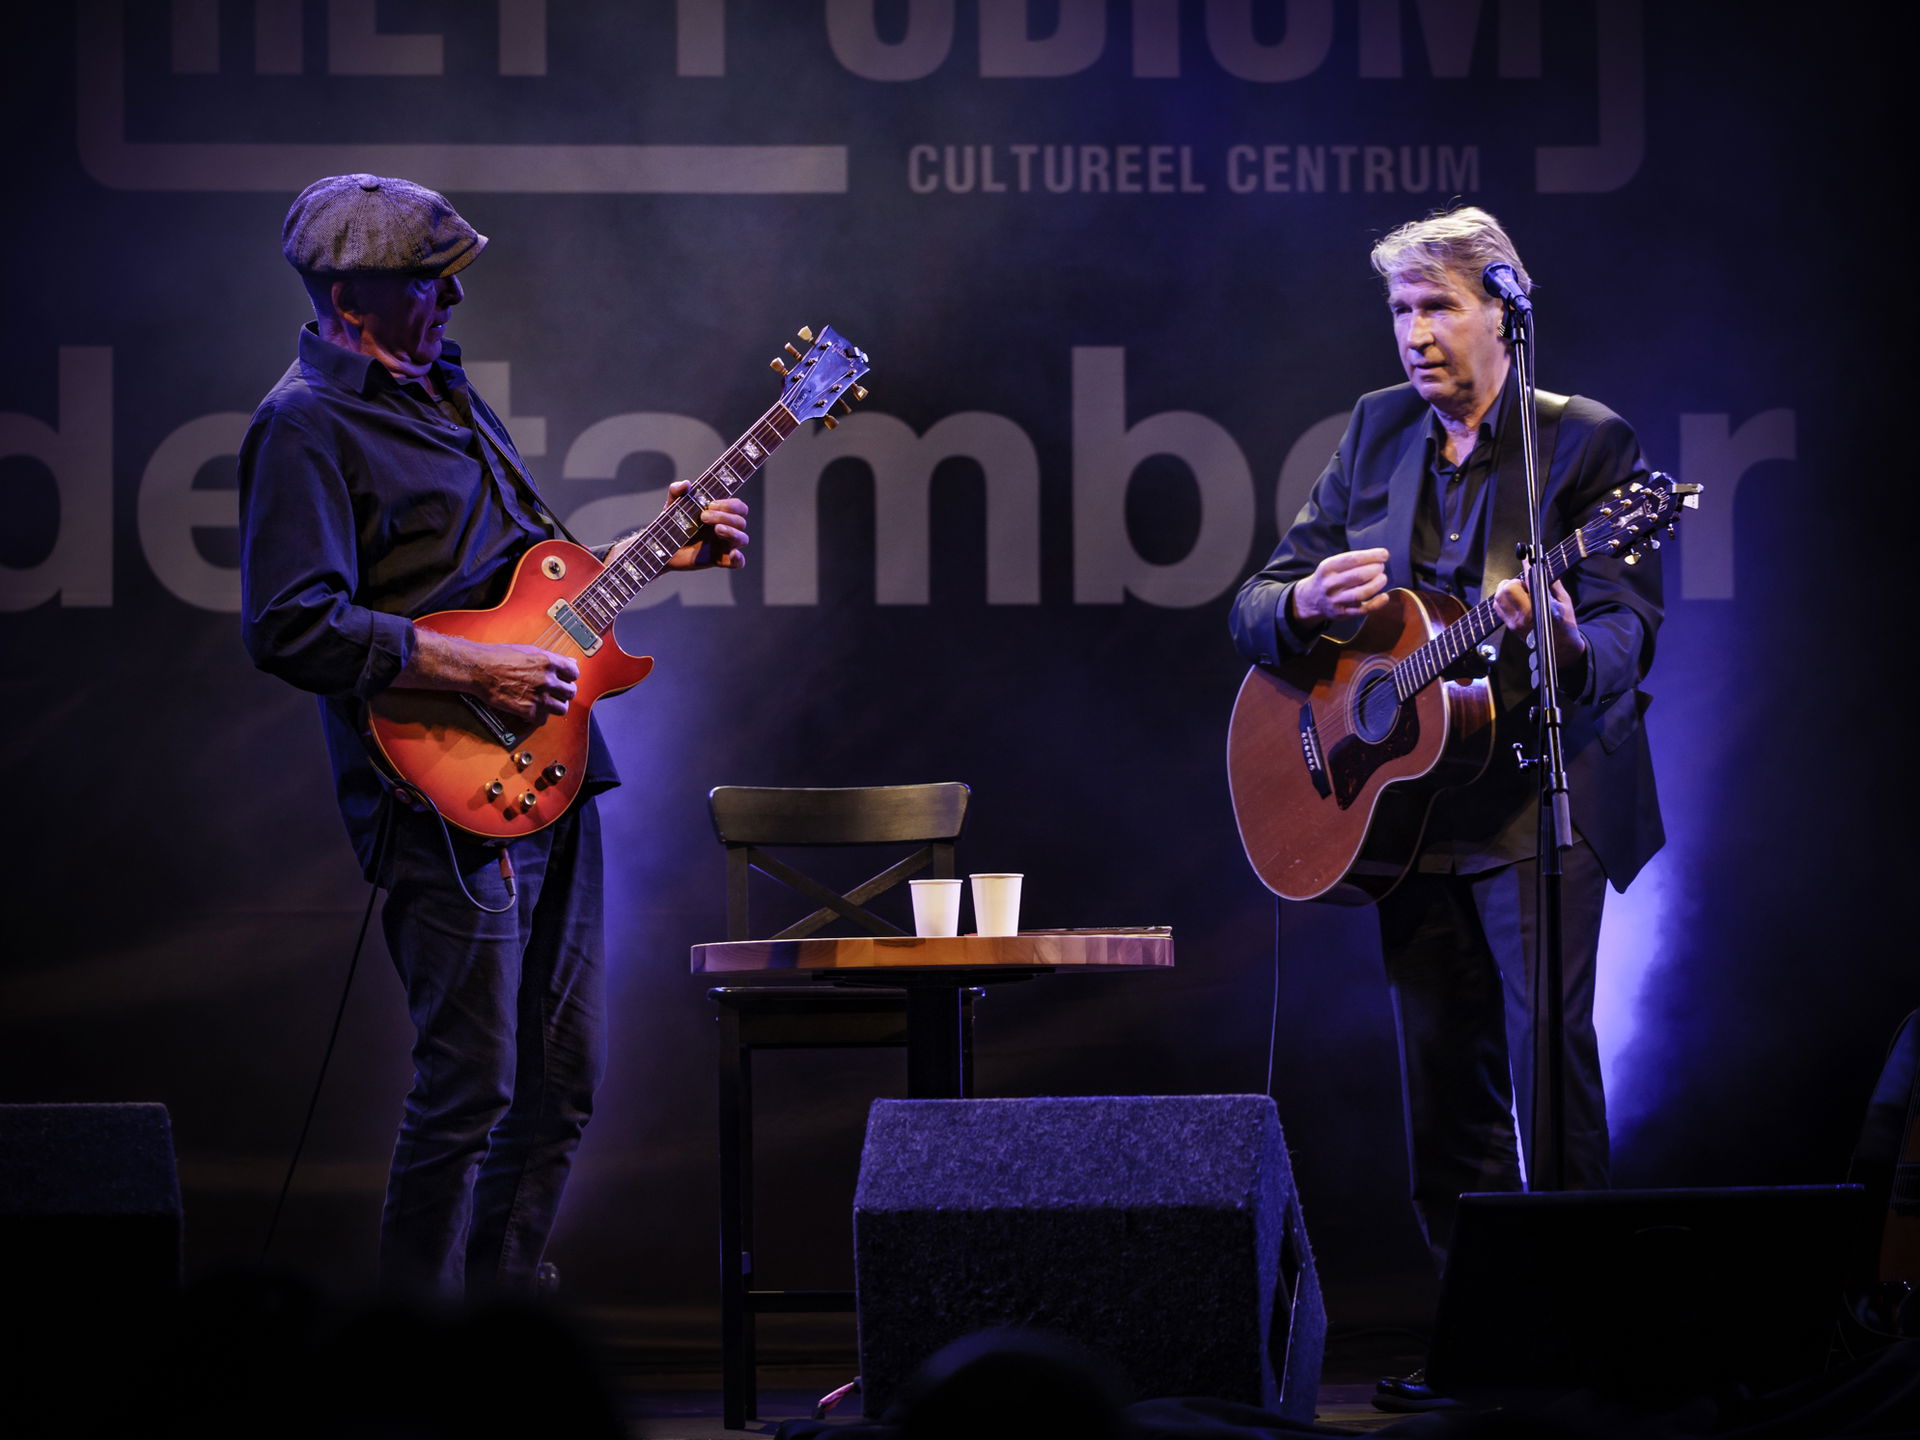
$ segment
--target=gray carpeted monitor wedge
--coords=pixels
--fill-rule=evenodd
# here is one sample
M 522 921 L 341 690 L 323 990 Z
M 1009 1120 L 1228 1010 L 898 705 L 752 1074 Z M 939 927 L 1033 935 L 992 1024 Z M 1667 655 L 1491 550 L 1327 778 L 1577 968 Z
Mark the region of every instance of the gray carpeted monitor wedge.
M 1264 1095 L 876 1101 L 870 1115 L 855 1202 L 856 1287 L 865 1413 L 878 1417 L 913 1370 L 950 1340 L 990 1327 L 1029 1327 L 1067 1335 L 1121 1366 L 1136 1397 L 1203 1395 L 1261 1406 L 1293 1419 L 1312 1420 L 1327 1326 L 1311 1251 L 1274 1102 Z
M 1859 1185 L 1825 1185 L 1462 1195 L 1426 1372 L 1434 1388 L 1460 1395 L 1579 1389 L 1662 1406 L 1732 1386 L 1763 1393 L 1818 1372 L 1827 1360 L 1849 1267 L 1872 1220 Z

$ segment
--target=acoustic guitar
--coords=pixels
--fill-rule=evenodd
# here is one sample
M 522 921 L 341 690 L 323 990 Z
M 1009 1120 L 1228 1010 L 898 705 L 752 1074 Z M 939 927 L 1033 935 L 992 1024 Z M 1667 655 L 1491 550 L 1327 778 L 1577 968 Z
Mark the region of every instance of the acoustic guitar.
M 1233 807 L 1247 858 L 1264 885 L 1283 898 L 1358 905 L 1377 902 L 1403 878 L 1414 860 L 1432 802 L 1441 790 L 1470 783 L 1483 773 L 1493 752 L 1495 708 L 1484 666 L 1474 673 L 1463 663 L 1502 626 L 1490 596 L 1469 610 L 1447 595 L 1396 588 L 1386 592 L 1387 604 L 1345 631 L 1331 631 L 1275 669 L 1252 668 L 1239 691 L 1229 727 L 1227 765 Z M 1615 492 L 1589 521 L 1547 552 L 1543 562 L 1550 583 L 1598 554 L 1637 563 L 1643 546 L 1658 546 L 1657 532 L 1671 532 L 1680 508 L 1697 506 L 1700 488 L 1658 473 Z
M 865 353 L 828 327 L 815 340 L 809 328 L 798 333 L 810 346 L 771 363 L 785 378 L 779 399 L 679 497 L 603 563 L 586 549 L 559 539 L 534 544 L 518 561 L 507 597 L 492 609 L 442 611 L 414 620 L 416 626 L 479 642 L 530 644 L 574 658 L 579 666 L 576 696 L 565 713 L 530 721 L 504 715 L 466 693 L 391 687 L 370 702 L 367 721 L 370 754 L 393 781 L 434 807 L 451 825 L 488 841 L 509 841 L 551 825 L 574 803 L 584 779 L 591 707 L 597 700 L 628 690 L 646 678 L 655 662 L 626 653 L 613 638 L 614 621 L 640 589 L 667 571 L 670 557 L 698 533 L 702 509 L 740 489 L 773 451 L 811 418 L 833 427 L 832 409 L 846 414 L 868 391 L 856 383 L 869 367 Z

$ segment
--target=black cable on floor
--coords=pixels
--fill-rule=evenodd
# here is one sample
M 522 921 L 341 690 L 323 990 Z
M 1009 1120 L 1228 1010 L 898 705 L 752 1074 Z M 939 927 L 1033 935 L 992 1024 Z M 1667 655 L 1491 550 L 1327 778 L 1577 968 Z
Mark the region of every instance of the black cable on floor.
M 395 803 L 389 796 L 383 813 L 372 868 L 374 879 L 352 953 L 338 1004 L 298 1137 L 270 1217 L 260 1256 L 263 1265 L 268 1258 L 293 1180 L 304 1151 L 342 1024 L 379 889 L 379 877 L 392 825 Z

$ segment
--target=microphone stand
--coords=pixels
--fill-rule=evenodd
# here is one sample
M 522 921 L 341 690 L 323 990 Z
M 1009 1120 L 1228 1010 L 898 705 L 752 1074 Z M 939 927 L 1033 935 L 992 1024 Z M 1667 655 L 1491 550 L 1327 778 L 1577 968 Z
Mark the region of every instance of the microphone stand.
M 1529 640 L 1539 719 L 1539 753 L 1532 763 L 1540 767 L 1536 946 L 1531 978 L 1533 986 L 1533 1106 L 1529 1121 L 1532 1143 L 1528 1177 L 1530 1190 L 1565 1190 L 1565 1028 L 1563 974 L 1562 851 L 1574 844 L 1564 755 L 1557 655 L 1553 637 L 1551 585 L 1544 566 L 1533 562 L 1546 553 L 1541 527 L 1542 485 L 1539 465 L 1532 306 L 1525 296 L 1511 290 L 1504 297 L 1504 312 L 1518 384 L 1520 434 L 1529 521 L 1527 582 L 1534 620 Z

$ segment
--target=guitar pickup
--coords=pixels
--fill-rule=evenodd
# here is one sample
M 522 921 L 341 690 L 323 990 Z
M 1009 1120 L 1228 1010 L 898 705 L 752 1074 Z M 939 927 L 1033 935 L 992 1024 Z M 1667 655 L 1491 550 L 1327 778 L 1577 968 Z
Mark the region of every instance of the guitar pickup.
M 1303 759 L 1316 790 L 1322 799 L 1330 797 L 1332 789 L 1325 765 L 1316 723 L 1310 705 L 1302 703 L 1299 714 L 1299 733 Z
M 602 639 L 566 600 L 560 600 L 548 609 L 548 616 L 559 625 L 581 650 L 584 655 L 591 656 L 601 647 Z

